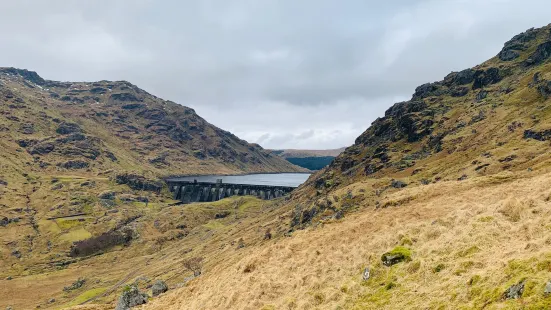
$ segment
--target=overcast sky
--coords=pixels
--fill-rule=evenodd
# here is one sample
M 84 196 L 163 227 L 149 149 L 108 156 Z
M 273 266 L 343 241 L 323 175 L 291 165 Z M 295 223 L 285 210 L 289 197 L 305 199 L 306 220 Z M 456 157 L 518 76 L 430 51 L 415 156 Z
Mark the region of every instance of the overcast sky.
M 36 71 L 45 79 L 70 81 L 127 80 L 155 95 L 193 108 L 208 121 L 251 142 L 257 142 L 267 148 L 298 148 L 323 149 L 347 146 L 393 103 L 409 99 L 416 86 L 443 78 L 447 73 L 474 66 L 497 54 L 506 40 L 531 27 L 538 27 L 551 23 L 551 1 L 545 0 L 331 0 L 66 0 L 0 0 L 0 66 L 12 66 Z

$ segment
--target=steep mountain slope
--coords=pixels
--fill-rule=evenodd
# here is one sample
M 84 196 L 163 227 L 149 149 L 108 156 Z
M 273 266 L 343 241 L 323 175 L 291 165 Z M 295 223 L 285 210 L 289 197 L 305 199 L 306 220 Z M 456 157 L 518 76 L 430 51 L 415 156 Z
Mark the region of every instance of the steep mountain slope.
M 309 197 L 313 205 L 316 196 L 360 181 L 372 184 L 373 190 L 364 194 L 377 203 L 377 197 L 387 190 L 396 190 L 405 186 L 426 184 L 443 180 L 457 180 L 509 171 L 514 172 L 529 169 L 537 170 L 548 167 L 551 160 L 547 140 L 551 139 L 551 108 L 548 98 L 551 93 L 551 64 L 547 61 L 551 55 L 550 26 L 537 29 L 531 29 L 516 36 L 506 43 L 499 55 L 476 67 L 447 75 L 444 80 L 419 86 L 409 101 L 397 103 L 385 112 L 385 116 L 374 121 L 370 127 L 326 169 L 315 175 L 303 189 L 302 194 Z
M 95 264 L 95 257 L 110 251 L 124 249 L 132 243 L 147 244 L 147 236 L 158 236 L 150 245 L 183 238 L 196 226 L 214 219 L 216 213 L 192 214 L 189 222 L 178 216 L 159 219 L 160 211 L 175 204 L 158 178 L 163 176 L 185 174 L 230 174 L 257 172 L 285 172 L 304 171 L 254 144 L 250 144 L 208 123 L 189 108 L 156 97 L 127 82 L 66 83 L 45 80 L 32 71 L 0 67 L 0 308 L 28 309 L 40 305 L 44 308 L 58 308 L 72 303 L 79 295 L 79 290 L 62 290 L 76 280 L 88 263 Z M 114 268 L 115 275 L 106 273 L 103 279 L 112 285 L 121 280 L 116 273 L 121 270 Z M 110 263 L 86 270 L 92 274 L 112 268 Z M 73 274 L 64 269 L 82 259 L 82 263 Z M 53 285 L 46 280 L 50 275 L 56 279 Z M 139 254 L 148 251 L 141 246 Z M 46 301 L 36 296 L 48 296 Z M 152 224 L 154 233 L 147 230 Z M 51 298 L 58 301 L 48 303 Z
M 80 171 L 101 171 L 109 169 L 127 169 L 152 172 L 158 175 L 297 171 L 301 169 L 271 155 L 257 145 L 241 140 L 234 135 L 210 124 L 196 114 L 194 110 L 156 97 L 127 82 L 115 82 L 103 81 L 91 83 L 75 83 L 48 81 L 43 79 L 34 72 L 3 67 L 0 71 L 0 96 L 2 100 L 0 107 L 0 140 L 5 151 L 1 154 L 3 162 L 9 162 L 15 165 L 24 165 L 27 172 Z
M 551 280 L 550 193 L 548 184 L 551 180 L 551 105 L 548 97 L 551 93 L 551 25 L 538 29 L 531 29 L 510 39 L 497 56 L 474 68 L 449 74 L 444 80 L 419 86 L 410 101 L 395 104 L 327 168 L 312 176 L 293 196 L 285 206 L 290 227 L 284 238 L 252 244 L 244 253 L 227 253 L 224 260 L 187 285 L 149 303 L 144 309 L 544 309 L 550 308 Z M 270 223 L 281 221 L 281 215 Z

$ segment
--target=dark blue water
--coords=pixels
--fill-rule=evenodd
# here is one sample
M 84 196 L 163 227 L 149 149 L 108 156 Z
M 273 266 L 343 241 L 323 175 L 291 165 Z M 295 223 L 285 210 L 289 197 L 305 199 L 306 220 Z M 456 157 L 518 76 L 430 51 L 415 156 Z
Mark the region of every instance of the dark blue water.
M 201 176 L 190 176 L 171 179 L 172 180 L 192 181 L 196 180 L 199 182 L 210 182 L 215 183 L 217 179 L 222 179 L 222 183 L 235 184 L 262 185 L 277 186 L 282 186 L 297 187 L 306 181 L 311 174 L 306 173 L 279 173 L 275 174 L 254 174 L 230 176 L 211 175 Z

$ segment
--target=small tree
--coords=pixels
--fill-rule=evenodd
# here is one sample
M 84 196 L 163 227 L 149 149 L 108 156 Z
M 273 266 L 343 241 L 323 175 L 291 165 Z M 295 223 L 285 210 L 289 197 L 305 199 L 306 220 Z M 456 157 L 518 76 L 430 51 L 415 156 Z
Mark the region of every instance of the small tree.
M 193 257 L 183 261 L 183 265 L 187 270 L 192 271 L 195 277 L 201 275 L 203 262 L 203 258 L 201 257 Z

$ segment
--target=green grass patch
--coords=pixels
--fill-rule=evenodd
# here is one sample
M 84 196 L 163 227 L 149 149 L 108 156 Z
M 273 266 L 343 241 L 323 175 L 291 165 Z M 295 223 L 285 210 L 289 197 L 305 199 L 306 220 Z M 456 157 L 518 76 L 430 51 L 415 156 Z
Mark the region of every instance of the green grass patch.
M 61 241 L 74 242 L 84 240 L 89 238 L 92 237 L 91 233 L 87 231 L 84 227 L 80 227 L 80 228 L 70 231 L 60 236 L 59 238 Z
M 74 299 L 68 304 L 65 306 L 70 307 L 75 306 L 80 304 L 90 299 L 100 295 L 104 293 L 109 288 L 102 287 L 104 288 L 97 288 L 86 291 Z

